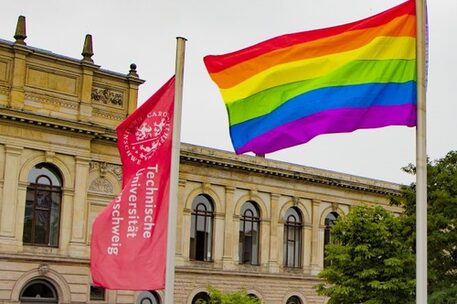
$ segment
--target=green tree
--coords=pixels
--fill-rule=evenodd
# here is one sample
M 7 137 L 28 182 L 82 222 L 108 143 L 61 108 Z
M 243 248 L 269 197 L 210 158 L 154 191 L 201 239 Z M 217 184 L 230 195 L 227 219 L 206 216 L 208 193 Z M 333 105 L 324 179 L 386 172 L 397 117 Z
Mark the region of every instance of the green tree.
M 427 181 L 428 187 L 427 191 L 428 239 L 428 282 L 429 302 L 434 304 L 457 303 L 457 151 L 451 151 L 444 158 L 436 160 L 432 162 L 428 161 L 427 168 Z M 415 240 L 415 193 L 416 187 L 414 183 L 404 189 L 403 194 L 401 198 L 394 199 L 394 203 L 404 207 L 406 216 L 403 219 L 405 223 L 405 227 L 409 227 L 411 231 L 411 238 L 410 243 L 414 244 Z M 415 166 L 411 165 L 402 169 L 408 173 L 415 174 L 416 170 Z
M 242 289 L 242 290 L 230 293 L 223 292 L 220 290 L 213 287 L 208 287 L 209 295 L 209 302 L 199 300 L 196 304 L 262 304 L 259 300 L 247 294 L 246 290 Z
M 343 304 L 366 303 L 368 304 L 414 303 L 415 277 L 415 258 L 406 234 L 408 231 L 404 229 L 401 219 L 380 207 L 355 207 L 345 216 L 340 217 L 332 227 L 332 237 L 336 242 L 326 246 L 326 259 L 332 262 L 318 276 L 326 281 L 316 287 L 319 295 L 324 295 L 330 298 L 328 304 Z

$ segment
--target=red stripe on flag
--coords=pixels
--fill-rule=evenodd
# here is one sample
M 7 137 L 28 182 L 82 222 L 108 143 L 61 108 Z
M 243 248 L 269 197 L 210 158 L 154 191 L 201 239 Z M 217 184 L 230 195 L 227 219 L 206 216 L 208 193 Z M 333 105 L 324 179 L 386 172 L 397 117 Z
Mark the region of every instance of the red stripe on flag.
M 347 24 L 326 28 L 301 32 L 279 36 L 259 43 L 249 47 L 233 52 L 221 55 L 209 55 L 204 57 L 204 63 L 209 73 L 217 73 L 229 67 L 273 51 L 300 43 L 303 43 L 337 35 L 348 31 L 365 29 L 382 25 L 387 23 L 399 16 L 408 15 L 415 15 L 415 0 L 409 0 L 397 6 L 373 16 Z

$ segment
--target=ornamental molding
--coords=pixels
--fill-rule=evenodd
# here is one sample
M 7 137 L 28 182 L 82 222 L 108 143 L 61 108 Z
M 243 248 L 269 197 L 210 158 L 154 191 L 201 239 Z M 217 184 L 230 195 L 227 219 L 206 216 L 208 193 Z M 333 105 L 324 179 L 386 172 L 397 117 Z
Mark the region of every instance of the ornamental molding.
M 42 95 L 26 93 L 25 95 L 25 99 L 41 103 L 54 105 L 57 106 L 71 109 L 76 110 L 78 109 L 78 104 L 74 102 L 63 101 L 59 98 Z
M 118 114 L 101 110 L 96 108 L 94 108 L 93 111 L 93 116 L 99 117 L 111 120 L 114 120 L 121 121 L 125 119 L 125 115 L 123 114 Z
M 91 96 L 91 100 L 96 103 L 113 106 L 120 108 L 123 108 L 124 102 L 124 95 L 122 92 L 114 90 L 108 88 L 94 87 L 92 90 Z
M 3 95 L 9 96 L 10 88 L 9 86 L 3 86 L 0 81 L 0 94 Z

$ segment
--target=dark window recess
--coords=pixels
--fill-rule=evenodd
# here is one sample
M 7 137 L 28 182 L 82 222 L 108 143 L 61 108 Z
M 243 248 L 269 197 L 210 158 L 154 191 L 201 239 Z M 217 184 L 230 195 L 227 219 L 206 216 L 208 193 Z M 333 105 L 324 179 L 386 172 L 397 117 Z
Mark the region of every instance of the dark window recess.
M 20 295 L 20 299 L 21 303 L 29 304 L 36 303 L 46 303 L 50 304 L 54 303 L 58 303 L 58 299 L 56 291 L 52 284 L 45 280 L 35 280 L 30 282 L 25 286 Z
M 286 304 L 302 304 L 302 302 L 299 297 L 295 296 L 290 297 L 287 301 Z
M 209 304 L 209 299 L 210 301 L 209 295 L 205 292 L 198 292 L 193 298 L 191 303 L 194 304 Z
M 90 286 L 90 300 L 97 301 L 104 301 L 105 299 L 105 295 L 106 291 L 105 288 L 93 286 Z

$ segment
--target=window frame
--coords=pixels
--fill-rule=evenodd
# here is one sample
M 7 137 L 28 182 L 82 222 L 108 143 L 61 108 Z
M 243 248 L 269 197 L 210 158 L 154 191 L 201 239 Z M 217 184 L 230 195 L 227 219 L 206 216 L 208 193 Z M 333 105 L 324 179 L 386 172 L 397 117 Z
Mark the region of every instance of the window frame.
M 32 168 L 29 173 L 26 190 L 26 191 L 23 232 L 23 244 L 27 246 L 47 247 L 52 248 L 58 248 L 60 243 L 60 232 L 62 207 L 63 189 L 63 179 L 61 173 L 53 164 L 47 163 L 39 163 Z M 36 231 L 36 223 L 39 212 L 46 213 L 46 223 L 44 235 L 44 242 L 40 242 L 37 238 Z M 50 199 L 49 206 L 40 206 L 39 201 L 39 194 L 44 194 L 51 198 Z M 37 174 L 34 180 L 30 179 L 34 177 L 32 174 L 35 169 L 39 170 L 43 168 L 49 172 L 44 172 Z M 57 211 L 53 209 L 54 205 L 53 198 L 56 194 L 58 199 L 56 206 Z M 52 229 L 52 220 L 53 216 L 57 217 L 56 227 Z M 26 227 L 26 219 L 30 215 L 31 219 L 30 227 Z M 51 237 L 52 233 L 55 233 L 55 244 L 51 244 Z M 25 240 L 26 231 L 30 233 L 30 240 Z M 43 179 L 47 180 L 47 183 L 39 183 Z M 30 206 L 31 210 L 29 215 L 27 210 L 27 209 Z M 31 201 L 29 198 L 30 194 L 34 197 Z M 52 184 L 55 179 L 56 185 Z M 56 211 L 55 215 L 52 214 Z
M 291 268 L 302 268 L 303 236 L 303 224 L 302 215 L 299 209 L 295 207 L 290 207 L 286 212 L 284 216 L 284 229 L 283 252 L 284 255 L 283 259 L 283 263 L 284 267 Z M 293 244 L 293 261 L 289 264 L 289 244 L 291 241 Z M 292 241 L 289 237 L 291 231 L 293 235 Z M 291 218 L 295 219 L 294 221 L 290 220 Z
M 192 203 L 191 218 L 191 228 L 189 250 L 189 259 L 195 261 L 213 262 L 213 247 L 214 225 L 214 204 L 212 198 L 205 194 L 199 194 L 194 199 Z M 198 232 L 203 232 L 204 237 L 203 242 L 203 257 L 198 256 L 197 251 L 197 247 L 199 243 L 198 238 Z M 199 220 L 202 220 L 204 229 L 203 231 L 198 230 Z M 192 233 L 194 236 L 194 240 L 192 243 Z M 201 206 L 204 209 L 200 209 Z
M 257 266 L 260 265 L 260 229 L 261 219 L 260 210 L 257 203 L 253 201 L 246 201 L 242 206 L 240 212 L 240 218 L 239 241 L 239 263 L 241 264 Z M 248 225 L 252 226 L 252 231 L 256 231 L 257 233 L 256 243 L 252 242 L 250 248 L 250 256 L 249 260 L 245 259 L 246 253 L 247 253 L 246 248 L 248 244 L 246 244 L 246 236 L 249 235 L 246 230 Z M 253 215 L 247 215 L 248 212 Z M 256 250 L 253 250 L 254 246 L 256 247 Z M 256 251 L 256 254 L 253 252 Z
M 338 219 L 339 215 L 337 212 L 333 211 L 328 213 L 324 221 L 324 226 L 325 224 L 324 231 L 324 267 L 330 266 L 332 264 L 331 262 L 326 260 L 326 253 L 325 249 L 328 244 L 332 244 L 333 243 L 331 235 L 331 228 L 334 223 Z

